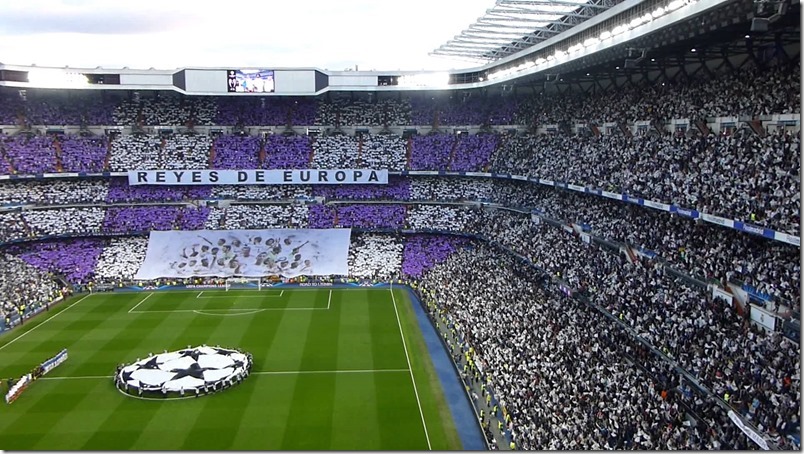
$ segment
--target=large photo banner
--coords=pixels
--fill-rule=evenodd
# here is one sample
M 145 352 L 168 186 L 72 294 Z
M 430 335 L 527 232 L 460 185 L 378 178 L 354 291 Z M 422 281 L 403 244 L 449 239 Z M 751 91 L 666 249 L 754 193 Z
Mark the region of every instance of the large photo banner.
M 129 185 L 285 185 L 308 184 L 316 185 L 323 184 L 388 184 L 388 170 L 360 169 L 278 169 L 270 170 L 252 169 L 250 170 L 133 170 L 127 172 Z
M 148 280 L 160 278 L 183 278 L 199 276 L 232 277 L 259 277 L 273 275 L 292 277 L 303 275 L 348 275 L 348 257 L 351 229 L 266 229 L 262 230 L 207 230 L 185 231 L 151 231 L 145 259 L 135 276 L 136 280 Z

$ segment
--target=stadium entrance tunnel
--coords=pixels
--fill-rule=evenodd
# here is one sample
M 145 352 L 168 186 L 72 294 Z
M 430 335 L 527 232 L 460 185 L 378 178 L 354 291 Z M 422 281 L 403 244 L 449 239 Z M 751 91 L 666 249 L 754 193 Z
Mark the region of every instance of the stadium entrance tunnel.
M 128 396 L 148 400 L 157 400 L 191 398 L 207 395 L 230 388 L 238 384 L 250 374 L 253 362 L 251 354 L 238 350 L 203 345 L 155 355 L 150 354 L 147 358 L 138 360 L 131 364 L 119 366 L 114 376 L 114 384 L 119 391 Z

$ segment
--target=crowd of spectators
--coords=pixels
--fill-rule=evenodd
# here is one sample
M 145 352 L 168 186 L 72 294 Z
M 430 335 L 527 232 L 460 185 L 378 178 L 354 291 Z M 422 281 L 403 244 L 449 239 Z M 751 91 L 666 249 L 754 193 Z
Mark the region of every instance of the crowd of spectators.
M 39 136 L 31 134 L 21 134 L 13 136 L 0 135 L 0 148 L 13 168 L 14 172 L 20 174 L 39 174 L 56 170 L 56 155 L 53 146 L 53 138 L 49 136 Z
M 284 126 L 289 124 L 299 126 L 308 126 L 314 124 L 317 110 L 317 101 L 307 97 L 297 98 L 293 97 L 249 98 L 238 97 L 230 98 L 216 98 L 217 108 L 215 119 L 215 125 L 238 126 L 250 125 L 259 126 Z
M 210 136 L 201 134 L 177 134 L 171 136 L 164 140 L 163 151 L 163 161 L 158 169 L 205 169 L 209 167 L 209 158 L 212 141 Z
M 361 184 L 351 185 L 318 185 L 312 187 L 312 195 L 318 197 L 323 197 L 329 200 L 397 200 L 402 201 L 409 200 L 411 195 L 410 189 L 413 183 L 410 179 L 402 177 L 389 176 L 388 180 L 388 184 L 378 185 L 369 184 L 365 185 Z
M 410 147 L 409 170 L 448 170 L 454 148 L 457 144 L 457 136 L 450 134 L 439 134 L 436 133 L 424 136 L 414 136 L 411 141 Z
M 497 172 L 543 178 L 628 194 L 721 216 L 737 219 L 791 233 L 798 232 L 800 224 L 800 135 L 782 131 L 761 137 L 745 129 L 731 135 L 713 135 L 694 137 L 671 135 L 648 135 L 629 138 L 621 135 L 589 137 L 558 134 L 513 137 L 503 143 L 491 166 Z
M 374 102 L 368 102 L 359 100 L 338 99 L 328 102 L 320 102 L 314 124 L 318 125 L 339 126 L 370 126 L 403 125 L 409 124 L 411 105 L 408 101 L 386 100 Z
M 109 171 L 143 170 L 160 169 L 165 160 L 160 159 L 162 143 L 162 139 L 156 135 L 134 134 L 129 135 L 123 135 L 116 138 L 111 142 L 109 162 Z
M 516 124 L 556 124 L 575 121 L 589 122 L 600 125 L 605 122 L 629 122 L 649 120 L 665 121 L 676 118 L 686 118 L 697 120 L 713 117 L 734 116 L 748 116 L 754 118 L 758 115 L 799 113 L 801 104 L 800 90 L 801 76 L 800 62 L 796 60 L 790 63 L 761 69 L 750 67 L 726 74 L 719 74 L 713 78 L 680 79 L 675 82 L 624 88 L 609 92 L 542 94 L 520 100 L 515 117 Z
M 116 177 L 110 179 L 108 185 L 105 200 L 108 203 L 159 202 L 191 201 L 208 198 L 214 187 L 202 185 L 193 186 L 179 185 L 172 186 L 152 185 L 129 185 L 127 178 Z M 86 201 L 92 203 L 94 200 L 90 199 Z
M 208 217 L 210 208 L 204 207 L 156 206 L 115 206 L 107 208 L 103 219 L 102 228 L 105 233 L 141 233 L 153 230 L 172 230 L 176 229 L 187 230 L 197 230 L 202 229 Z
M 582 303 L 546 292 L 541 282 L 519 264 L 482 244 L 469 251 L 457 252 L 416 281 L 421 295 L 430 306 L 433 317 L 444 321 L 463 341 L 463 353 L 472 358 L 477 379 L 488 392 L 493 392 L 500 406 L 496 414 L 519 449 L 601 450 L 606 449 L 747 449 L 753 446 L 725 417 L 709 428 L 700 423 L 681 406 L 674 385 L 679 379 L 660 380 L 657 376 L 662 368 L 644 357 L 637 365 L 638 349 L 628 335 L 609 319 Z M 469 369 L 468 380 L 474 379 Z
M 23 113 L 25 123 L 29 125 L 44 125 L 54 127 L 72 125 L 109 125 L 114 124 L 113 113 L 115 106 L 115 101 L 98 96 L 94 93 L 81 93 L 81 90 L 67 91 L 49 90 L 35 91 L 28 91 L 24 102 L 17 96 L 14 104 L 19 112 Z M 0 124 L 6 124 L 1 121 Z
M 106 211 L 99 207 L 75 208 L 69 207 L 60 209 L 45 209 L 25 211 L 23 217 L 32 237 L 37 237 L 53 235 L 83 235 L 99 233 L 103 224 Z
M 517 136 L 501 139 L 496 135 L 461 136 L 442 134 L 412 137 L 409 157 L 403 140 L 394 136 L 324 136 L 311 142 L 307 136 L 271 136 L 266 139 L 264 157 L 257 150 L 259 138 L 234 137 L 218 138 L 218 147 L 212 147 L 210 136 L 185 134 L 164 138 L 137 134 L 121 136 L 111 142 L 109 170 L 206 168 L 210 166 L 224 168 L 242 167 L 285 168 L 344 168 L 375 167 L 388 169 L 490 171 L 545 178 L 628 194 L 795 234 L 800 227 L 800 135 L 778 132 L 761 137 L 742 131 L 730 136 L 714 135 L 699 137 L 646 135 L 634 138 L 619 136 L 588 137 L 559 135 Z M 20 135 L 0 137 L 0 154 L 8 171 L 27 174 L 57 171 L 98 171 L 103 169 L 106 156 L 106 144 L 103 138 L 62 138 Z
M 686 218 L 590 195 L 538 186 L 520 182 L 495 182 L 491 200 L 509 206 L 535 207 L 549 217 L 566 223 L 590 226 L 591 233 L 607 239 L 626 243 L 634 247 L 654 252 L 681 271 L 701 278 L 720 282 L 737 281 L 751 286 L 759 292 L 797 308 L 800 300 L 800 276 L 799 251 L 796 247 Z
M 77 203 L 95 203 L 105 200 L 109 187 L 109 181 L 105 179 L 93 179 L 84 178 L 80 179 L 69 179 L 25 181 L 8 181 L 0 184 L 0 205 L 24 204 L 43 205 L 57 205 Z
M 111 238 L 108 245 L 104 247 L 97 259 L 94 275 L 96 282 L 115 282 L 132 280 L 141 265 L 144 261 L 147 249 L 148 237 L 119 237 Z
M 356 233 L 352 235 L 349 249 L 348 264 L 350 276 L 360 278 L 372 279 L 380 281 L 386 281 L 398 275 L 402 266 L 403 248 L 403 240 L 397 236 L 391 235 L 382 235 L 366 233 Z
M 71 135 L 57 137 L 58 146 L 60 150 L 61 166 L 62 171 L 67 172 L 100 172 L 104 171 L 105 163 L 109 149 L 106 137 L 86 137 Z
M 372 135 L 364 134 L 360 136 L 359 152 L 359 167 L 371 169 L 386 169 L 390 171 L 402 171 L 406 169 L 407 161 L 407 150 L 406 141 L 398 136 L 390 134 L 384 134 Z
M 48 273 L 28 264 L 22 259 L 7 252 L 3 252 L 0 261 L 0 293 L 4 296 L 0 306 L 0 317 L 2 317 L 3 326 L 8 326 L 11 321 L 12 316 L 17 315 L 24 318 L 29 316 L 34 310 L 51 302 L 59 296 L 60 287 L 51 277 Z
M 261 168 L 268 169 L 301 169 L 310 168 L 311 142 L 310 138 L 306 136 L 296 136 L 272 135 L 265 140 L 265 156 Z
M 358 162 L 359 158 L 359 140 L 356 136 L 338 135 L 317 137 L 312 143 L 312 161 L 309 163 L 311 168 L 333 169 L 334 168 L 359 168 Z
M 217 186 L 213 186 L 210 197 L 214 199 L 244 200 L 249 201 L 286 200 L 301 199 L 310 199 L 314 190 L 311 186 L 305 185 L 221 185 Z
M 109 241 L 102 238 L 75 238 L 49 241 L 41 241 L 12 246 L 8 251 L 31 265 L 42 271 L 63 277 L 68 282 L 74 285 L 86 285 L 92 280 L 96 271 L 99 257 Z
M 340 98 L 331 100 L 287 97 L 272 98 L 186 97 L 164 94 L 120 101 L 99 95 L 61 97 L 47 89 L 40 94 L 32 93 L 25 102 L 12 91 L 3 94 L 0 111 L 0 124 L 16 125 L 20 118 L 31 125 L 106 125 L 185 125 L 191 122 L 198 125 L 255 126 L 311 125 L 336 126 L 432 125 L 440 126 L 566 124 L 584 122 L 600 125 L 605 122 L 626 122 L 688 118 L 695 120 L 722 116 L 749 117 L 800 112 L 800 62 L 796 61 L 764 68 L 748 67 L 730 73 L 690 78 L 681 77 L 665 83 L 625 87 L 612 92 L 566 93 L 541 92 L 530 96 L 480 96 L 462 93 L 446 97 L 416 94 L 398 99 L 367 100 Z
M 234 204 L 226 208 L 210 208 L 209 213 L 203 225 L 204 229 L 224 229 L 228 230 L 247 229 L 290 228 L 306 228 L 308 223 L 308 206 L 295 204 L 289 205 L 252 205 Z
M 625 263 L 603 281 L 592 296 L 594 301 L 635 329 L 640 336 L 678 360 L 681 365 L 735 407 L 761 430 L 777 437 L 794 432 L 785 430 L 781 425 L 794 423 L 800 408 L 800 348 L 776 331 L 767 333 L 747 320 L 722 300 L 708 298 L 699 290 L 690 288 L 663 276 L 662 268 L 654 264 L 638 262 Z
M 259 168 L 259 164 L 261 143 L 259 137 L 244 135 L 222 135 L 215 138 L 211 153 L 212 157 L 212 163 L 211 167 L 217 169 L 254 169 Z
M 406 236 L 403 250 L 402 275 L 408 278 L 419 278 L 422 274 L 436 265 L 444 261 L 453 253 L 469 245 L 469 241 L 462 237 L 458 236 L 416 234 Z

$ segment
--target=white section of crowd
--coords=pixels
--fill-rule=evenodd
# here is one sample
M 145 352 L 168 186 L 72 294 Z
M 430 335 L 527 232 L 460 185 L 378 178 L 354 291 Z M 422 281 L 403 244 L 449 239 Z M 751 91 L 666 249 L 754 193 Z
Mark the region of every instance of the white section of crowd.
M 348 260 L 350 275 L 363 278 L 370 278 L 382 281 L 398 275 L 402 265 L 403 242 L 400 238 L 393 236 L 373 234 L 354 234 L 350 248 Z
M 32 236 L 56 235 L 61 234 L 85 234 L 100 233 L 105 214 L 105 209 L 98 207 L 89 208 L 72 208 L 37 210 L 23 212 L 23 217 L 30 229 Z
M 119 237 L 117 238 L 112 238 L 109 245 L 104 248 L 98 259 L 95 275 L 101 281 L 124 281 L 131 280 L 138 270 L 145 257 L 148 241 L 148 237 Z
M 304 205 L 232 205 L 226 209 L 212 208 L 206 221 L 205 228 L 210 229 L 255 229 L 278 228 L 306 228 L 308 220 L 308 208 Z

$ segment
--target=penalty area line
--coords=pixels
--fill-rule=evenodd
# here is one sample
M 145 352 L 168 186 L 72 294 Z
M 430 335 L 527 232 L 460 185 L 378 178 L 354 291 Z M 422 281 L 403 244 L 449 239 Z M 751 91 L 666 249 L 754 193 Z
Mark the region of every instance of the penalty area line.
M 155 293 L 152 292 L 150 293 L 138 303 L 128 311 L 128 313 L 132 313 L 135 309 L 149 298 Z

